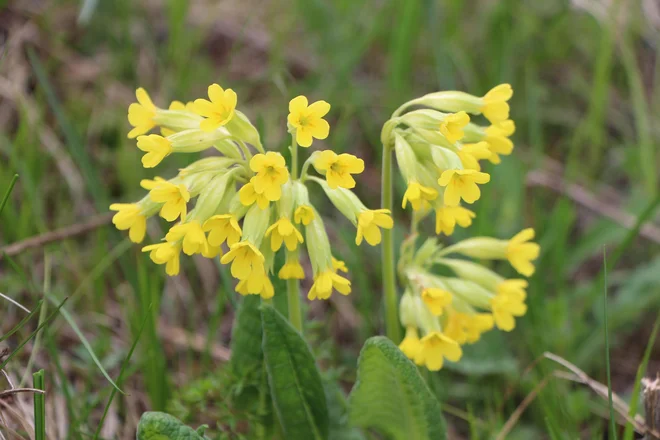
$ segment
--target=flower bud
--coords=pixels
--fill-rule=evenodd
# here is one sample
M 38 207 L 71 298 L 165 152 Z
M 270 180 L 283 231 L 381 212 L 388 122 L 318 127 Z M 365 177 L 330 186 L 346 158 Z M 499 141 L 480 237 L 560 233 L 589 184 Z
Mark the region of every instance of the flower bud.
M 233 118 L 226 124 L 226 128 L 231 135 L 254 146 L 258 151 L 263 153 L 264 149 L 261 143 L 259 132 L 249 120 L 246 115 L 236 109 Z
M 264 235 L 270 223 L 270 215 L 271 211 L 269 206 L 265 209 L 260 208 L 255 204 L 250 207 L 245 215 L 243 226 L 243 232 L 242 239 L 248 241 L 257 247 L 260 247 Z
M 410 291 L 406 290 L 402 296 L 400 301 L 399 310 L 399 316 L 401 324 L 406 328 L 411 327 L 419 327 L 417 320 L 416 310 L 416 306 L 414 297 Z
M 167 139 L 171 142 L 173 151 L 175 152 L 184 153 L 199 152 L 207 149 L 217 142 L 225 140 L 229 138 L 229 134 L 218 130 L 209 133 L 199 129 L 189 129 L 170 135 Z
M 332 268 L 332 253 L 330 244 L 324 224 L 318 213 L 314 210 L 314 219 L 305 227 L 307 248 L 314 274 L 321 273 Z
M 505 279 L 493 271 L 479 264 L 469 261 L 458 259 L 439 259 L 435 261 L 450 268 L 459 277 L 476 283 L 491 291 L 494 291 L 500 283 Z
M 398 167 L 406 181 L 417 181 L 416 172 L 418 161 L 413 150 L 406 140 L 399 133 L 395 132 L 394 134 L 395 140 L 394 146 Z

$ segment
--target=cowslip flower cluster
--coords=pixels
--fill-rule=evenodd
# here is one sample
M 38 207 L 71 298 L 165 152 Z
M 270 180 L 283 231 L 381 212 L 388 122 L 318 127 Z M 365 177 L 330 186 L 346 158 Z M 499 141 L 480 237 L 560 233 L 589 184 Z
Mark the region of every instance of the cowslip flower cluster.
M 527 282 L 524 278 L 506 279 L 476 260 L 507 260 L 520 275 L 527 277 L 534 273 L 533 261 L 539 256 L 540 246 L 531 241 L 534 237 L 533 229 L 525 229 L 507 241 L 486 237 L 475 237 L 444 247 L 432 237 L 415 250 L 416 233 L 404 242 L 398 267 L 405 290 L 400 302 L 399 317 L 407 332 L 399 347 L 409 358 L 431 370 L 439 370 L 446 359 L 453 362 L 459 361 L 462 355 L 462 345 L 476 342 L 482 334 L 494 328 L 509 332 L 515 328 L 515 318 L 523 316 L 527 310 L 525 303 Z M 490 182 L 490 175 L 482 169 L 480 161 L 487 160 L 493 164 L 501 163 L 501 155 L 510 155 L 514 147 L 509 137 L 515 132 L 515 124 L 509 117 L 509 100 L 514 92 L 509 84 L 501 84 L 482 97 L 454 91 L 432 93 L 401 105 L 382 129 L 382 143 L 393 148 L 399 170 L 407 186 L 402 201 L 402 208 L 410 206 L 414 212 L 412 230 L 418 231 L 417 224 L 430 214 L 435 213 L 435 231 L 437 235 L 451 236 L 457 227 L 468 228 L 476 215 L 468 207 L 481 197 L 480 186 Z M 471 117 L 483 115 L 490 125 L 482 126 L 471 121 Z M 444 266 L 453 276 L 442 276 L 433 271 L 438 266 Z
M 258 294 L 267 299 L 275 294 L 270 276 L 274 273 L 275 254 L 283 249 L 286 263 L 276 272 L 280 279 L 304 279 L 306 274 L 300 260 L 303 248 L 307 248 L 312 270 L 313 284 L 308 294 L 308 299 L 328 299 L 335 290 L 345 295 L 351 293 L 351 282 L 344 276 L 348 270 L 343 262 L 334 258 L 323 220 L 309 199 L 307 185 L 319 185 L 331 201 L 356 227 L 356 244 L 366 240 L 371 246 L 381 242 L 380 229 L 393 227 L 389 211 L 368 209 L 351 190 L 356 184 L 354 177 L 364 171 L 364 161 L 350 154 L 337 154 L 330 150 L 312 152 L 298 171 L 298 147 L 310 147 L 315 139 L 325 139 L 329 134 L 329 124 L 324 118 L 331 109 L 326 101 L 309 102 L 305 96 L 298 96 L 289 102 L 288 128 L 292 141 L 290 149 L 292 162 L 289 166 L 281 153 L 264 149 L 258 132 L 246 115 L 237 109 L 237 94 L 214 83 L 208 87 L 208 99 L 197 99 L 186 104 L 174 100 L 166 110 L 155 106 L 146 91 L 140 88 L 136 92 L 137 102 L 129 106 L 128 119 L 133 128 L 127 137 L 137 139 L 137 148 L 144 152 L 141 163 L 147 168 L 155 167 L 172 154 L 210 151 L 209 156 L 193 162 L 171 179 L 156 178 L 140 182 L 149 193 L 139 201 L 128 204 L 112 204 L 109 209 L 117 211 L 112 221 L 119 230 L 128 230 L 130 239 L 137 244 L 144 240 L 148 218 L 158 215 L 173 224 L 160 242 L 142 247 L 154 263 L 165 266 L 166 273 L 171 276 L 179 274 L 181 253 L 220 259 L 220 263 L 230 265 L 230 272 L 237 281 L 236 290 L 241 294 Z M 158 127 L 161 134 L 149 133 Z

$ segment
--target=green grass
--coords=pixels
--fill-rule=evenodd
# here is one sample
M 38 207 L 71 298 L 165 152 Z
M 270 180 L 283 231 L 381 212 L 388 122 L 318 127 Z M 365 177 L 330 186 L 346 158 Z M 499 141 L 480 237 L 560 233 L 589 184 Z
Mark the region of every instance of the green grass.
M 464 366 L 429 376 L 432 387 L 445 402 L 468 413 L 468 421 L 449 415 L 450 424 L 473 439 L 496 434 L 519 404 L 553 369 L 542 362 L 524 376 L 524 369 L 546 350 L 558 354 L 603 383 L 611 378 L 614 391 L 636 402 L 646 364 L 659 358 L 646 348 L 660 302 L 660 258 L 657 244 L 640 237 L 641 221 L 629 229 L 545 187 L 522 185 L 527 175 L 551 158 L 564 166 L 564 177 L 599 197 L 606 205 L 657 223 L 660 132 L 653 128 L 660 102 L 660 61 L 645 30 L 644 16 L 633 7 L 624 28 L 614 27 L 615 5 L 601 21 L 563 0 L 540 2 L 461 0 L 424 1 L 280 0 L 257 6 L 257 1 L 216 3 L 175 0 L 148 6 L 127 0 L 104 2 L 60 0 L 28 18 L 42 38 L 38 46 L 3 53 L 0 74 L 4 79 L 23 69 L 29 77 L 16 100 L 2 103 L 12 117 L 0 119 L 0 202 L 0 247 L 106 212 L 109 203 L 140 198 L 139 180 L 155 175 L 169 176 L 191 159 L 173 156 L 153 171 L 142 169 L 134 141 L 127 140 L 126 112 L 136 86 L 145 86 L 158 104 L 202 96 L 208 84 L 218 82 L 238 90 L 240 108 L 257 122 L 270 148 L 284 150 L 288 99 L 299 93 L 332 103 L 329 147 L 362 156 L 368 165 L 355 190 L 370 207 L 379 204 L 380 127 L 402 101 L 434 90 L 455 88 L 479 94 L 505 80 L 513 85 L 512 117 L 517 121 L 516 150 L 491 172 L 492 180 L 475 206 L 478 217 L 469 231 L 458 231 L 452 241 L 472 235 L 511 236 L 523 227 L 534 226 L 543 250 L 529 288 L 529 312 L 514 331 L 477 346 Z M 184 257 L 183 276 L 172 282 L 133 245 L 109 226 L 12 257 L 21 273 L 16 272 L 7 258 L 0 259 L 0 291 L 32 311 L 30 315 L 0 297 L 0 337 L 17 350 L 6 363 L 9 372 L 23 378 L 42 368 L 48 388 L 44 406 L 49 413 L 57 395 L 64 399 L 69 438 L 101 437 L 101 421 L 115 417 L 131 430 L 137 411 L 168 408 L 178 387 L 203 377 L 219 365 L 212 353 L 214 345 L 227 345 L 236 298 L 226 271 L 208 270 Z M 354 247 L 351 225 L 336 216 L 327 218 L 336 251 L 352 267 L 354 294 L 348 297 L 359 319 L 357 328 L 339 336 L 328 326 L 309 323 L 306 331 L 326 365 L 339 369 L 342 381 L 353 382 L 358 351 L 366 338 L 382 330 L 379 248 Z M 594 438 L 609 425 L 594 409 L 608 406 L 574 384 L 552 379 L 527 409 L 508 438 Z M 324 323 L 344 322 L 337 308 L 323 308 Z M 71 298 L 57 314 L 49 303 L 46 315 L 36 320 L 45 303 Z M 253 46 L 264 33 L 270 37 L 267 52 Z M 227 22 L 241 31 L 231 39 L 223 31 Z M 601 268 L 603 246 L 608 250 L 607 278 Z M 632 358 L 641 362 L 636 376 L 626 367 Z M 611 375 L 601 357 L 609 346 Z M 193 348 L 193 335 L 202 336 L 202 349 Z M 174 329 L 184 342 L 175 343 L 167 329 Z M 607 310 L 602 309 L 603 285 L 607 285 Z M 395 216 L 402 221 L 409 215 L 395 206 Z M 401 197 L 402 182 L 396 182 L 395 200 Z M 487 366 L 467 374 L 467 365 Z M 401 241 L 405 230 L 397 228 L 394 239 Z M 618 197 L 606 195 L 603 188 L 612 188 Z M 38 332 L 38 353 L 31 350 Z M 514 271 L 498 266 L 510 277 Z

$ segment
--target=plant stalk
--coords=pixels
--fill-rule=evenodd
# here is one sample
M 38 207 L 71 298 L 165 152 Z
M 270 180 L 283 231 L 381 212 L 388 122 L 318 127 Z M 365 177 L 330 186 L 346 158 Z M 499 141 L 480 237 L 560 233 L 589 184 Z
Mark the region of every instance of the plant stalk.
M 293 327 L 302 333 L 302 320 L 300 294 L 300 284 L 298 279 L 287 279 L 287 286 L 288 308 L 288 318 Z M 292 160 L 291 169 L 291 176 L 292 180 L 298 180 L 298 145 L 295 138 L 295 133 L 292 133 L 291 156 Z
M 400 327 L 398 319 L 395 266 L 394 245 L 394 241 L 393 237 L 394 229 L 383 229 L 382 252 L 383 288 L 384 298 L 385 314 L 386 334 L 394 343 L 399 344 L 401 337 Z M 387 143 L 383 143 L 383 148 L 382 171 L 382 200 L 381 205 L 383 209 L 388 209 L 391 213 L 393 208 L 392 185 L 392 149 Z

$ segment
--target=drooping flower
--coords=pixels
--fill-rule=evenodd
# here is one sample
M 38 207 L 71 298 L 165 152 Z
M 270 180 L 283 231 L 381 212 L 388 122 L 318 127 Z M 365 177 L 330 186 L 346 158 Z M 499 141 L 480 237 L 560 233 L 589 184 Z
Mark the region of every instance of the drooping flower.
M 351 282 L 347 279 L 339 275 L 333 270 L 327 270 L 315 275 L 314 282 L 308 294 L 308 299 L 312 300 L 317 299 L 329 299 L 332 293 L 333 288 L 343 295 L 348 295 L 351 291 Z
M 440 124 L 439 132 L 451 143 L 455 143 L 464 137 L 464 133 L 463 128 L 471 121 L 469 116 L 464 110 L 457 113 L 447 115 Z
M 456 341 L 460 344 L 477 342 L 481 335 L 493 328 L 494 322 L 493 316 L 488 313 L 470 313 L 452 312 L 449 316 L 444 332 L 448 337 Z
M 198 221 L 194 220 L 189 222 L 177 224 L 170 229 L 165 238 L 168 242 L 175 243 L 182 240 L 182 246 L 183 252 L 187 255 L 192 255 L 199 253 L 208 258 L 212 258 L 218 255 L 220 251 L 219 247 L 209 245 L 201 225 Z
M 401 343 L 400 342 L 399 348 L 409 359 L 414 360 L 418 354 L 422 347 L 418 334 L 417 329 L 413 327 L 407 327 L 406 330 L 405 336 Z
M 304 270 L 299 261 L 295 260 L 289 261 L 287 260 L 278 273 L 278 277 L 281 279 L 304 279 L 305 277 Z
M 137 141 L 137 147 L 142 151 L 147 152 L 142 158 L 142 163 L 145 168 L 152 168 L 157 166 L 167 156 L 172 153 L 173 149 L 170 141 L 163 137 L 155 134 L 147 135 L 138 136 Z
M 281 195 L 281 187 L 289 180 L 289 173 L 284 159 L 281 154 L 273 152 L 268 152 L 265 154 L 258 154 L 253 157 L 250 162 L 250 167 L 256 174 L 251 181 L 254 186 L 255 193 L 263 194 L 269 201 L 276 201 L 280 199 Z
M 528 286 L 528 282 L 523 279 L 509 279 L 501 282 L 496 286 L 496 294 L 499 296 L 510 296 L 520 301 L 524 301 L 526 298 L 526 290 L 525 290 Z
M 451 169 L 444 171 L 438 181 L 439 185 L 445 187 L 444 198 L 445 205 L 452 206 L 457 206 L 462 198 L 466 203 L 473 203 L 480 198 L 481 192 L 477 184 L 484 184 L 490 181 L 490 175 L 486 173 L 480 172 L 473 170 L 467 170 Z
M 513 90 L 509 84 L 501 84 L 491 89 L 482 99 L 483 101 L 483 105 L 480 110 L 487 119 L 492 123 L 496 123 L 504 121 L 509 118 L 509 105 L 507 101 L 513 96 Z
M 237 219 L 233 214 L 223 214 L 219 215 L 215 215 L 206 220 L 203 225 L 203 231 L 208 232 L 208 241 L 211 246 L 221 246 L 226 241 L 228 246 L 231 246 L 239 241 L 242 233 L 242 231 Z
M 478 171 L 482 170 L 478 160 L 489 159 L 493 153 L 489 147 L 488 142 L 480 142 L 472 144 L 464 144 L 457 153 L 464 168 Z
M 222 126 L 226 125 L 234 117 L 237 100 L 237 94 L 231 89 L 224 89 L 217 84 L 213 84 L 208 87 L 208 96 L 210 100 L 202 99 L 195 99 L 193 108 L 195 112 L 206 118 L 200 122 L 200 128 L 207 132 L 211 132 Z
M 407 189 L 403 196 L 402 207 L 405 209 L 409 200 L 415 211 L 419 210 L 428 206 L 428 202 L 436 199 L 439 193 L 433 188 L 424 186 L 415 181 L 410 181 L 408 185 Z
M 180 262 L 181 244 L 177 243 L 165 242 L 146 246 L 142 248 L 142 252 L 150 252 L 150 259 L 156 264 L 160 265 L 165 264 L 166 266 L 166 273 L 170 276 L 174 276 L 178 274 L 180 270 Z
M 256 278 L 265 274 L 264 267 L 264 263 L 265 259 L 262 253 L 251 243 L 247 241 L 241 241 L 231 246 L 229 251 L 221 259 L 222 264 L 232 263 L 231 268 L 231 272 L 233 277 L 240 280 L 245 280 L 251 277 L 254 273 Z
M 442 315 L 445 308 L 451 304 L 452 300 L 452 294 L 445 290 L 438 288 L 427 288 L 422 291 L 421 296 L 424 303 L 432 314 L 436 316 Z
M 356 244 L 360 245 L 364 238 L 368 244 L 374 246 L 380 243 L 382 239 L 380 228 L 389 229 L 393 228 L 393 222 L 389 209 L 379 209 L 377 210 L 364 210 L 358 214 L 358 220 L 356 240 Z
M 355 187 L 356 183 L 351 174 L 361 174 L 364 170 L 364 161 L 351 154 L 337 154 L 330 150 L 321 151 L 314 162 L 314 167 L 320 172 L 324 172 L 327 181 L 330 188 L 335 189 L 339 187 L 350 189 Z
M 266 230 L 265 236 L 271 238 L 271 250 L 275 252 L 279 250 L 284 242 L 289 251 L 293 251 L 297 248 L 298 244 L 304 242 L 302 235 L 295 227 L 287 217 L 282 217 Z
M 521 299 L 508 295 L 497 295 L 490 300 L 495 324 L 500 330 L 507 331 L 512 331 L 515 327 L 515 321 L 514 317 L 519 317 L 524 315 L 527 311 L 527 307 Z
M 139 243 L 143 241 L 146 231 L 146 218 L 142 213 L 141 207 L 137 204 L 128 204 L 116 203 L 109 206 L 110 210 L 118 212 L 112 217 L 112 222 L 118 230 L 129 230 L 129 237 L 132 242 Z
M 269 278 L 265 275 L 258 277 L 252 277 L 249 279 L 239 281 L 236 287 L 236 291 L 242 295 L 253 294 L 258 294 L 264 299 L 271 299 L 274 295 L 274 288 Z
M 336 259 L 337 258 L 332 257 L 332 262 L 333 270 L 336 272 L 340 271 L 345 273 L 349 272 L 344 261 Z
M 523 230 L 510 239 L 506 248 L 506 257 L 512 266 L 521 274 L 528 277 L 534 273 L 535 267 L 531 261 L 537 259 L 540 253 L 540 247 L 537 243 L 531 242 L 535 234 L 533 228 L 528 228 Z
M 441 332 L 437 331 L 432 331 L 423 337 L 420 342 L 422 347 L 415 356 L 415 363 L 426 366 L 430 371 L 437 371 L 442 368 L 445 358 L 453 362 L 459 361 L 462 356 L 462 349 L 458 343 Z
M 128 138 L 133 138 L 146 133 L 152 129 L 156 124 L 153 119 L 155 117 L 157 108 L 153 103 L 145 89 L 139 87 L 136 92 L 137 103 L 133 103 L 129 106 L 128 113 L 128 122 L 134 127 L 128 134 Z
M 296 224 L 301 224 L 301 222 L 304 226 L 308 226 L 314 218 L 314 212 L 313 208 L 307 205 L 301 205 L 296 208 L 294 215 L 294 220 Z
M 309 105 L 306 97 L 301 95 L 291 100 L 289 104 L 289 109 L 288 122 L 295 129 L 296 143 L 303 147 L 308 147 L 312 144 L 313 138 L 320 139 L 326 139 L 329 133 L 329 123 L 322 118 L 330 111 L 330 104 L 325 101 L 317 101 Z
M 436 217 L 435 230 L 436 234 L 444 233 L 445 235 L 449 236 L 453 234 L 456 224 L 464 228 L 469 227 L 472 223 L 472 219 L 476 217 L 475 213 L 461 206 L 444 206 L 436 208 Z
M 141 181 L 141 186 L 146 189 L 150 190 L 149 195 L 152 201 L 163 204 L 160 211 L 160 216 L 168 221 L 174 221 L 180 216 L 182 220 L 185 220 L 187 212 L 187 203 L 190 199 L 190 194 L 186 186 L 182 184 L 175 184 L 160 178 L 153 180 L 149 180 L 145 179 Z
M 246 206 L 251 206 L 255 201 L 261 210 L 266 209 L 269 204 L 269 199 L 262 193 L 256 193 L 253 182 L 254 176 L 251 181 L 247 184 L 243 185 L 239 191 L 239 197 L 242 204 Z

